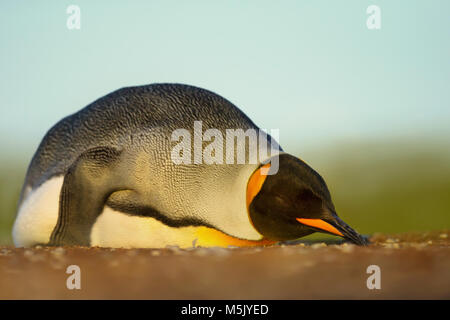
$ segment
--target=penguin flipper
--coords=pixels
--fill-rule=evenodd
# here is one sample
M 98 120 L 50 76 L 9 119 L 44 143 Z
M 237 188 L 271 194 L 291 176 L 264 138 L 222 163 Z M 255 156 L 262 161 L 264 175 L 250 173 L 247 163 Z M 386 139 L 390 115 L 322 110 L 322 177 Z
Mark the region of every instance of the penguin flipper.
M 73 245 L 90 246 L 90 234 L 93 226 L 97 218 L 101 213 L 105 203 L 109 195 L 116 191 L 126 189 L 121 187 L 120 183 L 121 179 L 117 176 L 115 168 L 121 153 L 119 150 L 109 147 L 95 147 L 82 153 L 70 167 L 65 175 L 60 195 L 59 204 L 59 211 L 57 223 L 51 235 L 48 245 L 52 246 L 69 245 Z

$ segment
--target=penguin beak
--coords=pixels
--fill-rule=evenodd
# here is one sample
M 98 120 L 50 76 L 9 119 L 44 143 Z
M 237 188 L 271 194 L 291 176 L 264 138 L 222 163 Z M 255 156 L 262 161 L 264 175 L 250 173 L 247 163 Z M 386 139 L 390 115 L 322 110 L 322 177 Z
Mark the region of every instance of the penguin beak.
M 340 236 L 358 245 L 367 245 L 369 244 L 368 240 L 358 233 L 352 228 L 348 225 L 336 215 L 333 215 L 333 218 L 329 220 L 321 219 L 311 219 L 297 218 L 296 220 L 301 223 L 305 225 L 316 229 L 321 232 L 329 233 Z

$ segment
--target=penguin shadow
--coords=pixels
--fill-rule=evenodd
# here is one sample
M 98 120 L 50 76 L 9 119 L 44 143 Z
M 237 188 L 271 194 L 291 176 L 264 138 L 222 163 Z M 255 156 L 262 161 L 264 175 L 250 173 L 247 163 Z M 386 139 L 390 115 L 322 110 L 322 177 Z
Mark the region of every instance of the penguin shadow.
M 274 247 L 281 246 L 295 246 L 299 245 L 310 246 L 317 244 L 334 245 L 353 244 L 353 242 L 343 239 L 318 238 L 320 239 L 301 239 L 281 241 L 278 242 L 273 245 Z M 33 248 L 39 249 L 42 248 L 55 248 L 60 246 L 50 243 L 44 244 L 40 243 L 33 246 Z M 363 235 L 361 236 L 367 240 L 367 246 L 374 243 L 370 241 L 371 235 Z M 196 245 L 197 239 L 195 239 L 192 244 L 192 247 L 188 248 L 189 249 L 203 248 Z M 238 248 L 240 247 L 230 246 L 227 248 Z M 177 245 L 172 248 L 179 248 Z
M 321 238 L 317 239 L 304 239 L 290 240 L 278 242 L 277 245 L 282 245 L 291 246 L 302 245 L 311 246 L 315 244 L 321 244 L 323 243 L 327 245 L 342 245 L 347 243 L 348 244 L 353 244 L 353 243 L 347 240 L 343 239 L 333 239 L 327 238 L 319 239 Z M 371 245 L 370 239 L 371 235 L 362 235 L 367 241 L 367 245 Z

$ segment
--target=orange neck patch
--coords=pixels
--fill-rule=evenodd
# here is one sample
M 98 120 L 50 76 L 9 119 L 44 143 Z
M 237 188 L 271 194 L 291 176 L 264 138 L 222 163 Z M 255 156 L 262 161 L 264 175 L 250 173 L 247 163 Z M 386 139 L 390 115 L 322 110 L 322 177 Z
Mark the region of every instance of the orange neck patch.
M 261 170 L 264 168 L 270 169 L 270 163 L 267 164 L 257 169 L 251 176 L 248 182 L 247 188 L 246 199 L 247 209 L 248 209 L 252 201 L 257 194 L 258 194 L 262 187 L 267 176 L 266 174 L 262 174 Z
M 247 189 L 246 198 L 247 212 L 249 215 L 249 207 L 251 203 L 254 198 L 260 191 L 267 177 L 267 174 L 261 174 L 264 168 L 264 172 L 268 172 L 270 167 L 270 163 L 262 166 L 255 171 L 251 176 L 248 182 Z M 247 242 L 241 242 L 241 246 L 265 245 L 271 245 L 276 243 L 277 241 L 270 240 L 266 239 L 261 240 L 257 241 L 239 240 Z M 249 216 L 250 223 L 253 225 L 253 223 Z

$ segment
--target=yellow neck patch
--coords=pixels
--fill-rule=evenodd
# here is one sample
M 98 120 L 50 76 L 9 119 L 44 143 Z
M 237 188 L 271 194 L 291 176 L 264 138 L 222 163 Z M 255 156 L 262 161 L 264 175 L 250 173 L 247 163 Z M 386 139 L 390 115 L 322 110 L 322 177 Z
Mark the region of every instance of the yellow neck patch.
M 276 242 L 265 239 L 259 240 L 246 240 L 233 237 L 215 229 L 202 226 L 196 228 L 195 235 L 197 240 L 196 243 L 197 246 L 206 247 L 215 247 L 213 246 L 222 247 L 226 247 L 230 246 L 243 247 L 262 246 L 274 244 Z

